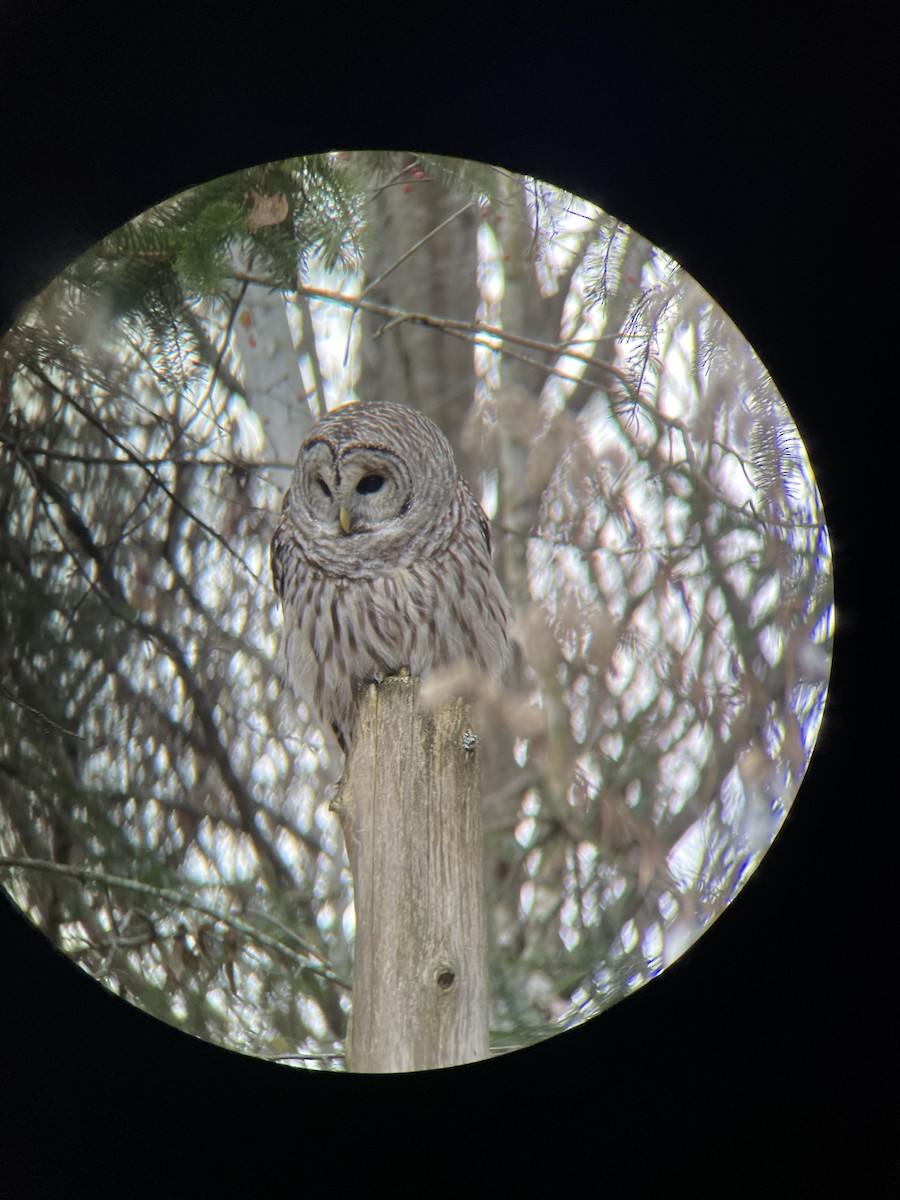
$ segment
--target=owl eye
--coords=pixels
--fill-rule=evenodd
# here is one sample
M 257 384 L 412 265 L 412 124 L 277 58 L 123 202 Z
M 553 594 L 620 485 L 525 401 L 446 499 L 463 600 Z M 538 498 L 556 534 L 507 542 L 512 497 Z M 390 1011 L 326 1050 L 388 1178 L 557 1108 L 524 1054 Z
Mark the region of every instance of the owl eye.
M 317 479 L 316 481 L 325 497 L 330 500 L 332 497 L 332 493 L 328 487 L 322 479 Z
M 384 477 L 376 474 L 370 474 L 363 477 L 357 485 L 356 489 L 359 494 L 372 494 L 378 492 L 385 482 Z

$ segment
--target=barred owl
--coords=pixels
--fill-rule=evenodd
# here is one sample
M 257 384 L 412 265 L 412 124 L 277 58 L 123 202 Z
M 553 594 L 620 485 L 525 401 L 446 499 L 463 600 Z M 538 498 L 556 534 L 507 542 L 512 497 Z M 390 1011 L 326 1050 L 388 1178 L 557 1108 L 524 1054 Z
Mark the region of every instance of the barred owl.
M 458 472 L 449 443 L 431 419 L 404 405 L 385 401 L 348 404 L 330 412 L 315 425 L 302 444 L 271 547 L 273 580 L 284 613 L 284 656 L 288 681 L 296 693 L 312 704 L 322 721 L 331 727 L 346 753 L 355 725 L 357 684 L 363 680 L 379 680 L 404 668 L 419 677 L 433 668 L 467 660 L 495 679 L 502 676 L 509 660 L 509 605 L 492 566 L 489 520 Z

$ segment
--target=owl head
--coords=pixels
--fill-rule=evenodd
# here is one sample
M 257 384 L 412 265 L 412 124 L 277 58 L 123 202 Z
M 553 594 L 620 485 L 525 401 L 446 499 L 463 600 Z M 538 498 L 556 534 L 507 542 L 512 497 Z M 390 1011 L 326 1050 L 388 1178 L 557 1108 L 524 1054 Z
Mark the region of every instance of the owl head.
M 450 445 L 434 423 L 413 408 L 389 402 L 352 403 L 334 410 L 316 423 L 301 446 L 288 495 L 290 509 L 309 546 L 316 544 L 327 550 L 330 563 L 390 557 L 394 565 L 434 550 L 439 532 L 447 529 L 458 506 L 459 479 Z

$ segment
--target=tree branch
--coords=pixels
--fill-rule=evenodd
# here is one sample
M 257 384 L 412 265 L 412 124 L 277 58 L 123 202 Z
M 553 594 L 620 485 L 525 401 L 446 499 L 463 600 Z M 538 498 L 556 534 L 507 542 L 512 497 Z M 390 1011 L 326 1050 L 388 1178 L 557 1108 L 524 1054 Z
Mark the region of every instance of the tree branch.
M 94 884 L 128 892 L 152 896 L 166 903 L 193 910 L 228 926 L 249 939 L 288 958 L 302 970 L 306 970 L 348 990 L 351 985 L 331 969 L 311 947 L 305 946 L 307 953 L 302 955 L 278 939 L 270 936 L 242 919 L 199 901 L 188 893 L 172 888 L 145 883 L 86 867 L 75 867 L 39 859 L 0 856 L 0 867 L 53 874 L 87 884 Z M 296 940 L 301 941 L 292 931 L 290 936 Z
M 211 527 L 182 502 L 168 486 L 160 480 L 157 473 L 151 469 L 150 463 L 114 434 L 101 419 L 87 409 L 69 392 L 58 385 L 39 367 L 29 363 L 28 369 L 58 396 L 73 407 L 83 418 L 100 432 L 119 449 L 136 465 L 147 474 L 151 481 L 166 494 L 173 503 L 191 520 L 219 544 L 259 583 L 259 578 L 249 565 L 230 547 L 222 534 Z

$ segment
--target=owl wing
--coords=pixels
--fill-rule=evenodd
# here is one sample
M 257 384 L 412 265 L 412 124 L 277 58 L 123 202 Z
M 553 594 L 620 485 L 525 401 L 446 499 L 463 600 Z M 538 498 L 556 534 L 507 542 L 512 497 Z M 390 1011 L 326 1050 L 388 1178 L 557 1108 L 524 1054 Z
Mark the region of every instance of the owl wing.
M 489 558 L 492 554 L 492 538 L 489 520 L 481 505 L 465 481 L 460 477 L 459 482 L 460 497 L 463 507 L 463 512 L 470 509 L 477 518 L 480 529 L 485 541 Z
M 478 519 L 481 530 L 485 540 L 489 558 L 492 554 L 492 538 L 489 520 L 480 505 L 476 501 Z
M 270 563 L 274 587 L 279 599 L 283 599 L 283 587 L 285 575 L 285 560 L 289 553 L 288 545 L 289 533 L 286 526 L 291 491 L 289 487 L 285 493 L 282 503 L 281 515 L 276 526 L 270 547 Z
M 283 586 L 285 569 L 284 567 L 285 545 L 282 539 L 282 524 L 278 523 L 270 547 L 270 562 L 274 588 L 279 599 L 283 599 Z

